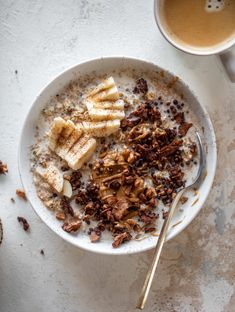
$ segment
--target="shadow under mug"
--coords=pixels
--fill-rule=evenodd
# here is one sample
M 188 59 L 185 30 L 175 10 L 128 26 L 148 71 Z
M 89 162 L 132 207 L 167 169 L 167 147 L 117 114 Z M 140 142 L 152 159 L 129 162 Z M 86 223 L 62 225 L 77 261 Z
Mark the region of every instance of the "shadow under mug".
M 174 39 L 166 30 L 162 21 L 161 7 L 164 0 L 154 0 L 154 14 L 156 23 L 160 31 L 167 41 L 175 47 L 180 50 L 187 53 L 195 55 L 217 55 L 219 56 L 224 67 L 231 81 L 235 83 L 235 46 L 234 50 L 229 48 L 235 45 L 235 37 L 230 38 L 222 43 L 212 47 L 203 48 L 190 46 L 182 43 Z

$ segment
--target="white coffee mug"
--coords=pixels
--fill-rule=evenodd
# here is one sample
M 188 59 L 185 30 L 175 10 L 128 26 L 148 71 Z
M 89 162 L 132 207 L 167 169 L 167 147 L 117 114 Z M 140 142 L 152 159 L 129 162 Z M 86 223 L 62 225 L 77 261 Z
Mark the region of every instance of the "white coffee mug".
M 158 27 L 160 31 L 167 41 L 180 50 L 194 55 L 219 55 L 222 62 L 231 81 L 235 83 L 235 48 L 231 49 L 235 44 L 235 35 L 233 38 L 229 38 L 225 41 L 215 46 L 209 47 L 204 48 L 191 46 L 176 40 L 173 36 L 171 36 L 164 25 L 162 13 L 162 8 L 164 0 L 154 0 L 154 13 L 156 22 Z

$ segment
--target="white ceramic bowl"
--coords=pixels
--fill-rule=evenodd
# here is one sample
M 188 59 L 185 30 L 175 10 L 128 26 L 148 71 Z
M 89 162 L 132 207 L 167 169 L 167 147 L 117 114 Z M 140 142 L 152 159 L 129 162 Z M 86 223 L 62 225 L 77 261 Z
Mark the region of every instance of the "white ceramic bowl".
M 88 75 L 95 71 L 99 74 L 107 74 L 117 68 L 121 70 L 129 68 L 138 71 L 148 72 L 149 71 L 161 72 L 164 70 L 153 64 L 145 61 L 132 58 L 120 57 L 108 57 L 89 61 L 78 65 L 65 71 L 44 88 L 33 104 L 26 118 L 21 135 L 19 150 L 19 170 L 22 181 L 27 197 L 35 211 L 43 221 L 51 229 L 58 235 L 65 240 L 78 247 L 94 252 L 106 254 L 129 254 L 144 251 L 152 248 L 156 245 L 157 237 L 151 236 L 141 241 L 131 241 L 122 245 L 117 249 L 112 248 L 111 240 L 104 239 L 97 243 L 91 243 L 87 234 L 79 232 L 77 235 L 72 235 L 63 231 L 60 223 L 55 217 L 42 203 L 37 196 L 33 182 L 33 178 L 30 169 L 30 147 L 34 142 L 34 138 L 35 128 L 39 114 L 51 97 L 55 96 L 66 85 L 72 80 L 79 76 Z M 208 114 L 205 109 L 185 84 L 179 79 L 174 86 L 178 92 L 183 93 L 186 99 L 190 104 L 190 109 L 197 117 L 199 130 L 203 133 L 203 141 L 207 148 L 207 175 L 201 186 L 197 197 L 191 193 L 188 195 L 189 199 L 185 205 L 184 211 L 174 217 L 173 224 L 180 220 L 183 221 L 176 226 L 170 228 L 167 240 L 171 239 L 183 230 L 196 216 L 202 207 L 211 188 L 215 173 L 216 165 L 216 146 L 214 130 Z M 172 81 L 173 75 L 165 71 L 164 78 L 167 81 Z M 197 202 L 192 206 L 196 198 L 198 198 Z

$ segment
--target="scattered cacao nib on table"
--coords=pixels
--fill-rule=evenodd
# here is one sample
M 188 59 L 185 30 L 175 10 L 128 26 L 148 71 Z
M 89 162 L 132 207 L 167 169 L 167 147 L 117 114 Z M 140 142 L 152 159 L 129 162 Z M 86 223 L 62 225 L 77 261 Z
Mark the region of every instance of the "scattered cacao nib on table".
M 7 172 L 8 174 L 8 169 L 7 164 L 4 164 L 0 159 L 0 174 L 4 174 L 4 176 Z
M 19 217 L 21 216 L 17 217 L 18 222 L 22 224 L 24 231 L 28 231 L 30 227 L 30 226 L 27 220 L 23 217 Z

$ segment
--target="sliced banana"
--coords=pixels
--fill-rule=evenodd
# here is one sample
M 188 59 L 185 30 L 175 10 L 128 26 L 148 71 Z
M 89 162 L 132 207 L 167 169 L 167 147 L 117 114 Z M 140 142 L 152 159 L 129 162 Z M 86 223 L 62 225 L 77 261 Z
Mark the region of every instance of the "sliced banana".
M 88 113 L 92 121 L 101 121 L 118 119 L 122 120 L 125 116 L 124 109 L 124 103 L 119 97 L 119 93 L 114 81 L 113 77 L 109 77 L 109 78 L 105 80 L 86 96 L 85 103 L 87 107 Z
M 91 120 L 96 121 L 102 121 L 118 119 L 121 120 L 125 117 L 125 115 L 124 111 L 110 110 L 106 110 L 93 108 L 89 111 L 89 115 L 91 119 Z
M 51 187 L 59 193 L 61 193 L 63 189 L 64 181 L 62 172 L 56 167 L 54 165 L 50 165 L 46 168 L 38 167 L 36 170 L 36 171 Z
M 82 125 L 84 129 L 85 132 L 95 137 L 103 137 L 108 136 L 114 133 L 119 130 L 120 125 L 120 121 L 119 119 L 115 119 L 115 120 L 104 121 L 98 122 L 83 122 Z
M 87 97 L 91 97 L 104 90 L 112 88 L 114 85 L 115 87 L 115 82 L 113 78 L 114 77 L 110 77 L 106 79 L 101 83 L 87 95 L 89 96 Z
M 50 165 L 46 168 L 38 167 L 36 170 L 36 171 L 44 180 L 48 184 L 57 192 L 69 198 L 72 197 L 72 187 L 69 181 L 64 179 L 63 177 L 63 173 L 56 167 L 54 165 Z
M 120 110 L 124 110 L 124 101 L 119 99 L 120 100 L 114 101 L 107 101 L 97 102 L 87 99 L 85 102 L 86 105 L 88 110 L 93 109 L 91 108 L 105 109 Z
M 84 134 L 83 128 L 81 125 L 77 127 L 72 121 L 68 120 L 67 122 L 60 118 L 55 118 L 54 122 L 51 129 L 49 137 L 49 142 L 53 142 L 53 144 L 49 144 L 49 148 L 53 147 L 53 151 L 59 156 L 63 159 L 67 161 L 68 165 L 73 169 L 77 169 L 81 167 L 91 156 L 95 149 L 96 145 L 96 140 L 91 138 L 88 134 Z M 57 125 L 60 124 L 60 127 Z M 53 139 L 50 138 L 53 136 Z M 58 132 L 55 131 L 58 130 Z
M 119 95 L 118 90 L 116 86 L 114 86 L 110 88 L 102 91 L 98 93 L 93 96 L 92 97 L 94 101 L 106 101 L 110 100 L 112 101 L 117 100 L 119 99 Z
M 77 128 L 73 125 L 75 127 L 72 131 L 69 136 L 62 136 L 62 137 L 58 142 L 58 144 L 55 150 L 55 151 L 57 154 L 59 156 L 64 159 L 66 154 L 68 153 L 70 149 L 78 140 L 82 135 L 83 134 L 83 130 L 81 128 Z
M 66 153 L 65 159 L 70 167 L 75 170 L 80 169 L 84 163 L 88 161 L 94 152 L 96 147 L 96 140 L 88 135 L 84 135 L 82 138 L 77 141 L 75 145 L 71 148 L 67 154 Z
M 52 126 L 50 131 L 49 138 L 49 148 L 53 151 L 55 150 L 57 143 L 58 139 L 63 128 L 65 127 L 66 123 L 64 119 L 60 117 L 56 117 L 58 118 L 55 118 Z

